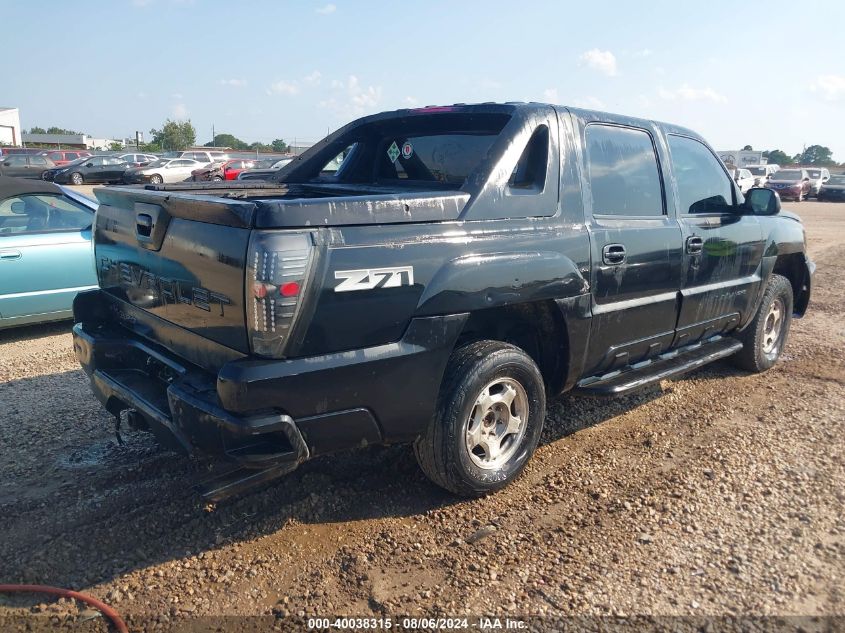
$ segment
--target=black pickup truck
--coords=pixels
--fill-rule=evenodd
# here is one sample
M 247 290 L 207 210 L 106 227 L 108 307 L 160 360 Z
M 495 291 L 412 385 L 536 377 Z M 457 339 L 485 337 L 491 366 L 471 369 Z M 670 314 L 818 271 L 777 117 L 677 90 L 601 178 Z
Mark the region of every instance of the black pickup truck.
M 755 188 L 744 198 L 711 148 L 695 132 L 669 124 L 547 104 L 508 103 L 431 107 L 378 114 L 357 120 L 321 141 L 266 182 L 192 183 L 99 189 L 94 241 L 100 289 L 80 294 L 75 303 L 74 347 L 98 397 L 119 422 L 154 432 L 161 441 L 191 452 L 222 455 L 234 460 L 233 472 L 207 483 L 204 493 L 213 500 L 290 471 L 311 456 L 374 444 L 413 442 L 421 468 L 434 482 L 460 495 L 480 495 L 513 481 L 535 449 L 544 421 L 547 397 L 568 391 L 601 396 L 619 395 L 729 356 L 743 369 L 760 372 L 772 367 L 784 348 L 792 318 L 807 310 L 814 266 L 807 256 L 800 218 L 782 210 L 776 192 Z

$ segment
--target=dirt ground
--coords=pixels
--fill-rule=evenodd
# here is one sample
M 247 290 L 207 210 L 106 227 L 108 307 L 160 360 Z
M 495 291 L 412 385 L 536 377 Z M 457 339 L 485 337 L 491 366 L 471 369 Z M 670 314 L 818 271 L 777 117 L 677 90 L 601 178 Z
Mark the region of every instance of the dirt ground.
M 807 203 L 786 206 L 799 212 L 807 225 L 810 251 L 818 266 L 809 314 L 794 323 L 784 359 L 766 375 L 746 375 L 723 362 L 632 397 L 603 401 L 565 396 L 551 402 L 541 445 L 522 478 L 506 490 L 478 501 L 457 500 L 430 484 L 419 471 L 409 447 L 376 448 L 313 460 L 277 483 L 212 508 L 204 505 L 190 488 L 207 474 L 207 464 L 163 451 L 145 434 L 127 434 L 125 446 L 116 445 L 111 419 L 93 398 L 72 354 L 68 323 L 0 332 L 0 582 L 39 583 L 79 589 L 107 601 L 130 619 L 133 630 L 167 628 L 171 623 L 210 616 L 282 616 L 386 615 L 632 615 L 741 616 L 845 614 L 845 274 L 845 205 Z M 38 614 L 73 628 L 94 614 L 73 603 L 0 596 L 0 615 Z M 93 619 L 85 626 L 105 631 L 102 620 Z

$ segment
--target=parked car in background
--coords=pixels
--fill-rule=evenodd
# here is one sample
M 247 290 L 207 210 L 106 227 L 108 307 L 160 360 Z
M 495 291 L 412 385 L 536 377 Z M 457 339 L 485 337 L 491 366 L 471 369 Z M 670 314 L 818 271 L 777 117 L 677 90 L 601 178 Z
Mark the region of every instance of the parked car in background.
M 126 162 L 130 167 L 138 167 L 145 166 L 159 159 L 157 157 L 151 154 L 133 153 L 129 153 L 127 154 L 123 154 L 117 157 Z
M 238 180 L 258 180 L 267 179 L 272 177 L 293 160 L 293 157 L 276 160 L 269 167 L 263 168 L 255 168 L 242 171 L 237 177 Z
M 155 184 L 180 182 L 191 178 L 193 170 L 203 166 L 203 164 L 195 160 L 184 158 L 166 158 L 158 160 L 143 167 L 131 168 L 126 170 L 123 175 L 123 181 L 128 184 L 133 183 L 143 183 L 147 182 Z
M 23 154 L 13 154 L 6 156 L 0 164 L 0 176 L 5 176 L 25 178 L 41 179 L 44 172 L 56 166 L 51 160 L 44 156 Z
M 256 167 L 257 161 L 246 159 L 232 159 L 223 164 L 222 168 L 225 181 L 226 180 L 236 180 L 239 174 L 248 169 L 252 169 Z
M 191 174 L 191 179 L 195 181 L 211 181 L 222 182 L 224 179 L 224 175 L 222 169 L 224 162 L 214 162 L 214 163 L 203 165 L 198 168 L 193 170 Z
M 91 156 L 78 159 L 62 167 L 47 170 L 43 175 L 44 180 L 65 184 L 80 185 L 86 183 L 117 183 L 122 181 L 124 173 L 129 165 L 123 160 L 116 156 Z
M 70 318 L 73 299 L 79 291 L 97 288 L 97 281 L 91 245 L 91 227 L 97 202 L 48 182 L 0 177 L 0 328 Z
M 833 174 L 829 178 L 821 187 L 817 197 L 818 201 L 845 201 L 845 174 Z
M 806 170 L 802 169 L 783 169 L 772 175 L 765 185 L 765 187 L 776 191 L 782 199 L 792 199 L 798 202 L 803 201 L 808 195 L 810 191 L 810 179 Z
M 815 196 L 817 197 L 823 184 L 827 182 L 830 177 L 830 171 L 826 168 L 810 168 L 806 170 L 810 179 L 810 191 L 809 195 Z
M 732 168 L 728 170 L 731 177 L 736 183 L 743 194 L 747 193 L 755 184 L 755 179 L 750 170 L 743 168 Z
M 222 162 L 229 161 L 230 157 L 227 153 L 218 151 L 201 151 L 191 150 L 189 151 L 185 151 L 177 152 L 176 158 L 179 158 L 195 160 L 202 164 L 207 164 L 217 162 Z
M 755 179 L 754 186 L 763 187 L 771 176 L 778 171 L 778 165 L 758 165 L 756 166 L 748 166 L 747 168 Z
M 90 152 L 83 150 L 46 150 L 39 153 L 38 155 L 45 156 L 57 166 L 63 166 L 78 159 L 91 156 Z

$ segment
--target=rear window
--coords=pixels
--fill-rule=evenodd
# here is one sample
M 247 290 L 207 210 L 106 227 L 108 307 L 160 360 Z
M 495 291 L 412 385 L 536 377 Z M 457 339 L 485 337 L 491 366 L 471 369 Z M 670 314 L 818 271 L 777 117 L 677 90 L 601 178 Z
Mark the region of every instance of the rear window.
M 440 185 L 451 188 L 459 188 L 487 156 L 489 151 L 511 116 L 504 114 L 438 113 L 394 118 L 376 121 L 356 127 L 337 139 L 325 151 L 323 161 L 314 161 L 313 173 L 307 175 L 306 180 L 357 183 L 414 182 Z

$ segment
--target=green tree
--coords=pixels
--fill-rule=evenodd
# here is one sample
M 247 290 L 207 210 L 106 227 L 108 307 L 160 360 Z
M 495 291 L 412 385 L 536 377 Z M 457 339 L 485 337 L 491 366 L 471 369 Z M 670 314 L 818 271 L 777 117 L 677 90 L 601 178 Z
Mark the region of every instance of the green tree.
M 31 134 L 46 134 L 46 130 L 43 128 L 35 126 L 37 127 L 31 127 L 28 133 Z
M 225 133 L 217 134 L 212 141 L 204 145 L 208 147 L 226 147 L 237 150 L 242 150 L 249 149 L 249 145 L 231 134 Z
M 124 147 L 122 143 L 116 142 L 112 142 L 109 146 L 109 150 L 112 151 L 120 151 L 124 149 Z
M 156 143 L 141 143 L 139 149 L 141 152 L 152 153 L 156 153 L 161 152 L 161 146 Z
M 160 130 L 152 129 L 150 131 L 153 143 L 166 150 L 183 150 L 196 144 L 196 130 L 189 120 L 180 122 L 167 119 Z
M 263 152 L 269 152 L 273 151 L 273 146 L 259 142 L 254 142 L 249 145 L 249 149 L 252 151 Z
M 72 130 L 54 126 L 47 128 L 46 134 L 67 135 L 76 135 L 81 133 Z
M 787 155 L 786 153 L 779 149 L 763 152 L 763 157 L 767 158 L 769 163 L 783 166 L 793 164 L 794 160 Z
M 289 149 L 289 147 L 285 141 L 281 139 L 274 139 L 271 144 L 272 149 L 274 152 L 283 153 L 287 152 Z
M 832 151 L 827 147 L 819 145 L 812 145 L 807 147 L 800 156 L 799 163 L 808 165 L 829 166 L 837 164 L 832 158 Z
M 753 147 L 750 145 L 745 145 L 742 149 L 742 151 L 753 151 Z

